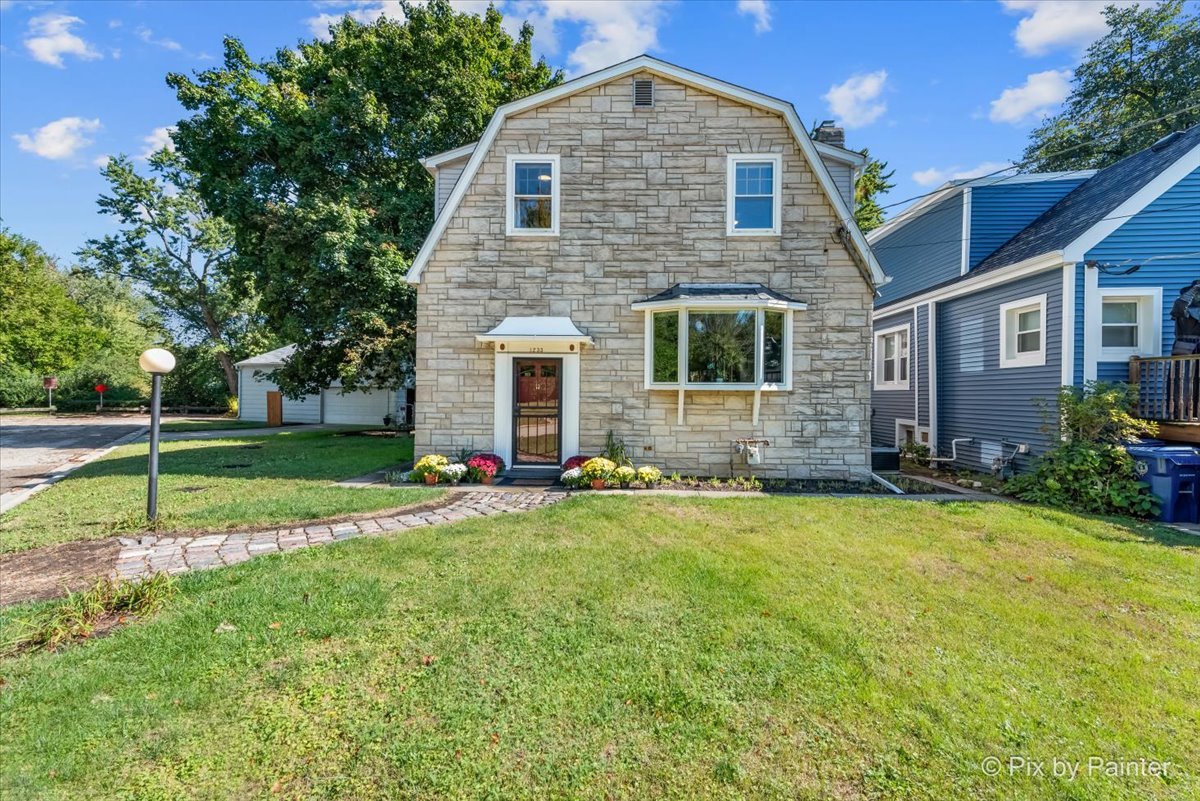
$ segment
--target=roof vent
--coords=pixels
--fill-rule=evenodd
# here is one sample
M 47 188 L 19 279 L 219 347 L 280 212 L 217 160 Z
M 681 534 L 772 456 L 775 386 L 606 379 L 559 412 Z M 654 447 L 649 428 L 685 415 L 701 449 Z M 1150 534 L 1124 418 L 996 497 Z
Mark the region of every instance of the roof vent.
M 653 79 L 635 79 L 633 82 L 633 108 L 650 108 L 654 107 L 654 83 Z
M 1182 131 L 1176 131 L 1167 134 L 1158 140 L 1151 146 L 1151 150 L 1155 152 L 1159 152 L 1164 149 L 1182 135 Z

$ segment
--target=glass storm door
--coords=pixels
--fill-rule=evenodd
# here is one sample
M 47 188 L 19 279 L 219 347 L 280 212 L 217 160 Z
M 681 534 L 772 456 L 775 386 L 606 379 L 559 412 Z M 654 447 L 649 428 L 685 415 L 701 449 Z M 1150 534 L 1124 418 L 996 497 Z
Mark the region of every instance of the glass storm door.
M 561 463 L 561 385 L 562 359 L 534 359 L 514 358 L 513 440 L 514 465 L 557 465 Z

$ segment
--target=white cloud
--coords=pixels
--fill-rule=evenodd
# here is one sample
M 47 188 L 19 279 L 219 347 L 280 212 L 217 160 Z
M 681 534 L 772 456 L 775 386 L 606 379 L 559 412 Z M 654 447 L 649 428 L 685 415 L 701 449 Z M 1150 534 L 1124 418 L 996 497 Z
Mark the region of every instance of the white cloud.
M 1024 55 L 1037 56 L 1058 48 L 1081 49 L 1106 33 L 1107 27 L 1102 11 L 1108 5 L 1127 7 L 1135 4 L 1137 0 L 1001 0 L 1006 11 L 1023 15 L 1012 35 L 1018 47 Z
M 751 16 L 755 21 L 755 33 L 763 33 L 771 30 L 771 12 L 767 0 L 738 0 L 737 9 L 739 14 Z
M 400 21 L 405 19 L 403 9 L 398 0 L 321 0 L 316 6 L 330 9 L 330 12 L 319 14 L 306 20 L 313 36 L 320 39 L 329 39 L 329 26 L 341 21 L 344 16 L 348 15 L 353 19 L 364 24 L 370 24 L 384 16 Z
M 993 122 L 1000 122 L 1018 124 L 1030 119 L 1044 118 L 1054 111 L 1070 94 L 1072 73 L 1070 70 L 1049 70 L 1042 72 L 1030 74 L 1022 86 L 1006 88 L 997 99 L 992 101 L 989 117 Z
M 94 60 L 102 57 L 101 53 L 89 43 L 71 31 L 72 27 L 83 22 L 80 18 L 64 14 L 48 13 L 29 19 L 27 37 L 23 42 L 34 60 L 60 68 L 64 68 L 63 55 L 72 55 L 85 60 Z
M 101 129 L 100 119 L 86 119 L 78 117 L 65 117 L 33 130 L 28 134 L 17 134 L 13 136 L 22 151 L 30 152 L 47 159 L 60 160 L 72 157 L 80 150 L 91 144 L 92 140 L 86 135 Z
M 579 43 L 567 57 L 568 70 L 574 74 L 591 72 L 658 48 L 658 27 L 664 19 L 666 3 L 661 0 L 607 0 L 600 2 L 585 0 L 537 0 L 533 2 L 516 3 L 508 13 L 525 16 L 533 24 L 540 49 L 552 55 L 559 51 L 560 24 L 574 24 L 581 27 Z
M 154 37 L 153 30 L 143 25 L 138 27 L 135 31 L 137 35 L 143 42 L 157 46 L 168 50 L 177 51 L 182 49 L 182 45 L 178 42 L 169 38 L 164 37 L 158 38 Z
M 142 160 L 147 160 L 154 154 L 165 147 L 174 151 L 174 144 L 171 136 L 175 129 L 171 127 L 164 126 L 155 128 L 151 133 L 143 138 L 144 147 L 143 151 L 139 154 L 138 158 Z
M 945 168 L 939 168 L 933 167 L 912 173 L 912 178 L 918 185 L 925 186 L 939 185 L 951 180 L 969 179 L 991 174 L 1012 167 L 1009 162 L 985 161 L 971 168 L 964 169 L 957 165 Z
M 847 128 L 863 127 L 877 121 L 886 111 L 886 103 L 880 99 L 888 76 L 886 70 L 879 70 L 875 72 L 854 75 L 842 83 L 831 86 L 828 92 L 823 96 L 834 116 Z
M 111 158 L 110 154 L 103 154 L 96 157 L 92 160 L 92 164 L 97 167 L 102 168 L 107 166 Z

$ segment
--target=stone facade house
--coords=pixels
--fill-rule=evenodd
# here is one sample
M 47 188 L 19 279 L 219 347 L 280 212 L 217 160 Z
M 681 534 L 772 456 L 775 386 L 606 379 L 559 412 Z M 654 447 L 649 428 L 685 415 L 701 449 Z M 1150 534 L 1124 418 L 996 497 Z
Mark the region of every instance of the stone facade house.
M 844 148 L 831 124 L 809 137 L 791 104 L 648 57 L 641 56 L 501 107 L 478 142 L 423 161 L 435 178 L 438 217 L 408 276 L 418 288 L 415 422 L 417 455 L 468 448 L 498 452 L 513 468 L 555 466 L 575 454 L 596 455 L 610 431 L 625 442 L 634 461 L 688 474 L 866 479 L 870 473 L 871 311 L 876 287 L 886 281 L 851 213 L 853 184 L 864 158 Z

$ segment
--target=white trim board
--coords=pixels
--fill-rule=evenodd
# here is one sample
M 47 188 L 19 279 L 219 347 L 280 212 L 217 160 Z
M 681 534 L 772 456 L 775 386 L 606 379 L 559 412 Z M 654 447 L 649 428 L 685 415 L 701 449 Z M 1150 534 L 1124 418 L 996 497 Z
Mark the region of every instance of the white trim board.
M 1049 270 L 1060 269 L 1063 265 L 1061 252 L 1054 252 L 1001 268 L 973 274 L 942 287 L 930 290 L 873 310 L 872 317 L 873 321 L 908 311 L 913 306 L 948 300 Z
M 869 284 L 876 289 L 889 281 L 854 220 L 853 214 L 840 193 L 818 151 L 791 103 L 716 79 L 645 55 L 641 55 L 541 92 L 504 105 L 497 109 L 474 150 L 461 176 L 415 258 L 406 278 L 408 283 L 418 284 L 423 270 L 466 194 L 495 139 L 508 117 L 561 99 L 613 80 L 640 72 L 647 72 L 778 114 L 783 118 L 837 216 L 850 234 L 849 247 Z

